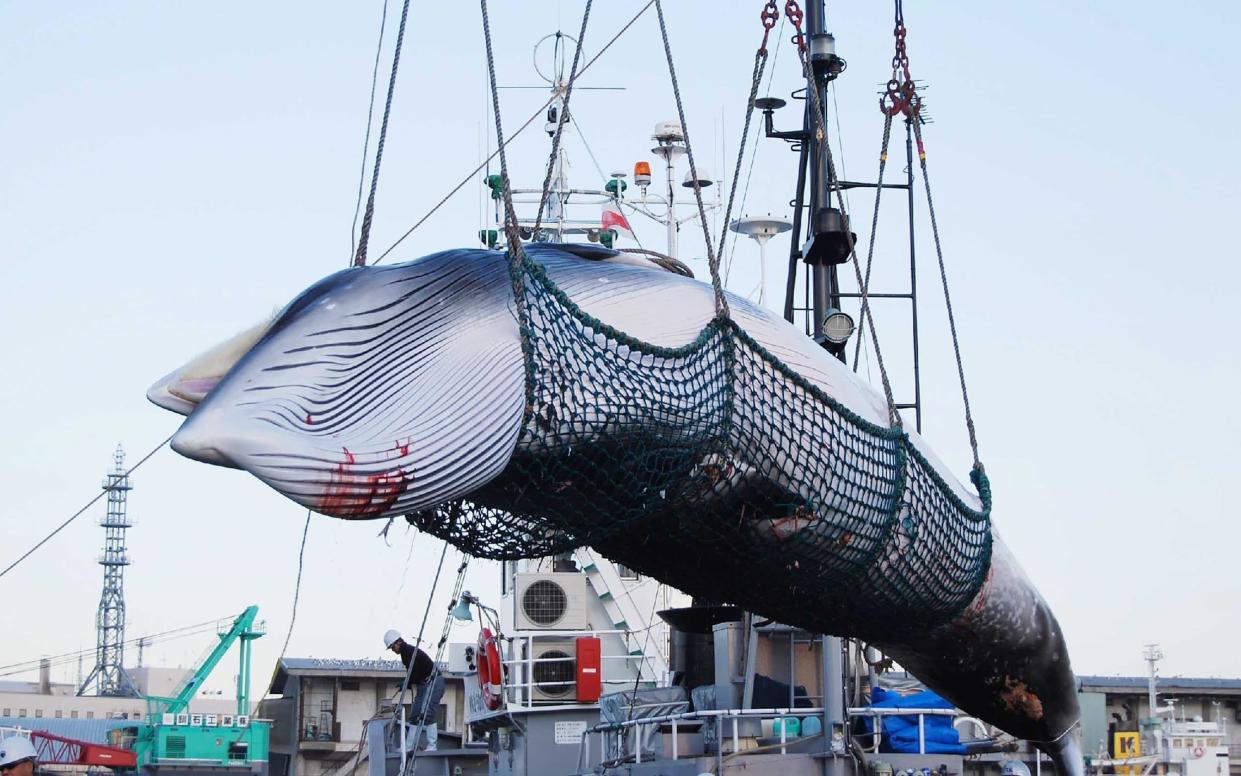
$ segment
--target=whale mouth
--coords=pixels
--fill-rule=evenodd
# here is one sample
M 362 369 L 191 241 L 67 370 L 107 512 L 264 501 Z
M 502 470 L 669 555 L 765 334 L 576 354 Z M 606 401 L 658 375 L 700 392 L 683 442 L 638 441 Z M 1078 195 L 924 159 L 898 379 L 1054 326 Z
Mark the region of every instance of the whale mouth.
M 171 438 L 170 447 L 178 454 L 199 462 L 230 468 L 239 469 L 243 468 L 228 454 L 224 452 L 225 445 L 221 444 L 221 440 L 211 433 L 192 415 Z
M 210 417 L 220 413 L 209 406 L 200 406 L 195 409 L 172 437 L 170 447 L 178 454 L 199 462 L 236 469 L 246 469 L 238 460 L 238 445 L 232 435 L 228 434 Z

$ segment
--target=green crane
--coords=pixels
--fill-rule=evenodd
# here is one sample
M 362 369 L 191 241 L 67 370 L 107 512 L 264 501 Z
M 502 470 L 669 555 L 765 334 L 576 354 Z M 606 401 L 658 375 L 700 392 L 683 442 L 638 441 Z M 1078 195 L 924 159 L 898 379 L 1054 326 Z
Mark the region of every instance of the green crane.
M 267 722 L 248 720 L 251 671 L 251 643 L 265 634 L 263 628 L 254 626 L 259 607 L 252 605 L 237 617 L 227 631 L 218 633 L 219 642 L 199 667 L 191 674 L 174 697 L 147 696 L 148 716 L 146 723 L 133 730 L 133 747 L 140 769 L 157 770 L 160 764 L 175 765 L 177 761 L 192 760 L 236 767 L 240 770 L 256 770 L 255 765 L 267 762 L 269 730 Z M 240 663 L 237 679 L 237 710 L 235 716 L 195 715 L 187 719 L 186 712 L 193 698 L 234 643 L 239 641 Z

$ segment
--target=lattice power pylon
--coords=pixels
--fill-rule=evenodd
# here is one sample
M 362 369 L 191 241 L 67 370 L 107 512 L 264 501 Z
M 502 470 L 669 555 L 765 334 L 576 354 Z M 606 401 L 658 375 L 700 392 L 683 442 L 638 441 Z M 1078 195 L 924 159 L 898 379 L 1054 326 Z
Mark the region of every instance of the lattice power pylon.
M 123 572 L 129 561 L 126 545 L 126 529 L 133 524 L 127 516 L 127 496 L 132 487 L 124 466 L 124 451 L 118 443 L 114 456 L 114 469 L 104 479 L 102 487 L 107 493 L 107 513 L 99 522 L 106 532 L 103 552 L 98 561 L 104 568 L 103 589 L 96 618 L 97 634 L 96 664 L 78 690 L 79 695 L 91 693 L 102 696 L 140 697 L 135 684 L 124 667 L 125 606 L 123 588 Z

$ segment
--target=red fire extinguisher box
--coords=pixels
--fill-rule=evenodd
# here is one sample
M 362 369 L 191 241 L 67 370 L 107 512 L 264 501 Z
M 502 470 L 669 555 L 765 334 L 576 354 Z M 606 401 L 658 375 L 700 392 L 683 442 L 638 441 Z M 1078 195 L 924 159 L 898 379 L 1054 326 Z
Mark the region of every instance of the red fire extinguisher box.
M 602 687 L 601 664 L 601 640 L 597 637 L 577 637 L 576 642 L 576 672 L 577 702 L 582 703 L 593 703 L 599 700 Z

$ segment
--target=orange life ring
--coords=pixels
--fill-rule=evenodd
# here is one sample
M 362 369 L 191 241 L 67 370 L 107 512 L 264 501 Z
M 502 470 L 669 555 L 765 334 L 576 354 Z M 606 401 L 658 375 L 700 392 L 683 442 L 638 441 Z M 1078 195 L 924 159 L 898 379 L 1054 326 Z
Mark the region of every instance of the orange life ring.
M 1203 747 L 1199 745 L 1194 747 L 1192 751 L 1195 758 L 1200 758 L 1204 755 L 1205 751 Z
M 504 705 L 504 696 L 503 689 L 504 681 L 503 666 L 501 661 L 496 637 L 489 628 L 483 627 L 478 638 L 477 658 L 478 676 L 484 704 L 488 710 L 497 710 Z

